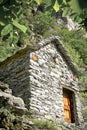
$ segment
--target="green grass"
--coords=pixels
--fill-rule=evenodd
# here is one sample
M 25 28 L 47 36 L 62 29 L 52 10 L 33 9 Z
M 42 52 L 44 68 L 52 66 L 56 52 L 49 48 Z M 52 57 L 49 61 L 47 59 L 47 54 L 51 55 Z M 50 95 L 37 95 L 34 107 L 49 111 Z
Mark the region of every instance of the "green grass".
M 50 120 L 43 120 L 33 119 L 33 121 L 35 125 L 36 126 L 41 129 L 54 130 L 58 130 L 56 124 L 54 124 L 54 122 Z

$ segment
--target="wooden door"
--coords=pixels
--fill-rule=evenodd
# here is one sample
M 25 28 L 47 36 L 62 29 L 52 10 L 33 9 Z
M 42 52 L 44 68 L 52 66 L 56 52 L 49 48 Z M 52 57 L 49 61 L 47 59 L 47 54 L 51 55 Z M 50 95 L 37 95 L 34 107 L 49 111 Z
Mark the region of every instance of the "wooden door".
M 70 102 L 71 104 L 70 99 L 70 98 L 68 94 L 64 93 L 63 97 L 64 105 L 64 111 L 65 121 L 71 123 L 72 122 L 71 119 L 71 107 L 69 106 L 71 106 Z

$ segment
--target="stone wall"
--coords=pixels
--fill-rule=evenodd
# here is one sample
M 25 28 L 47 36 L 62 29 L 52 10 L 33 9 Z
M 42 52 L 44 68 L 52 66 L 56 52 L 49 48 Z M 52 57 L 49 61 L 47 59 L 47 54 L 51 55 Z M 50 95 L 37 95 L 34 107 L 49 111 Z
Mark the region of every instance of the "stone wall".
M 4 81 L 4 82 L 9 84 L 11 89 L 13 90 L 14 95 L 19 96 L 23 98 L 27 107 L 31 109 L 33 109 L 34 115 L 39 118 L 53 119 L 57 119 L 61 121 L 64 121 L 64 113 L 63 94 L 63 86 L 66 87 L 71 90 L 75 93 L 75 102 L 76 108 L 75 112 L 76 116 L 76 124 L 81 124 L 81 123 L 83 120 L 81 113 L 81 107 L 78 96 L 77 92 L 79 92 L 78 83 L 78 81 L 74 74 L 72 72 L 70 68 L 67 64 L 65 60 L 66 59 L 63 59 L 60 53 L 60 50 L 57 50 L 57 49 L 54 44 L 51 43 L 44 46 L 36 51 L 31 52 L 27 51 L 26 52 L 23 56 L 15 59 L 4 67 L 4 65 L 1 65 L 0 70 L 0 80 Z
M 63 95 L 63 87 L 65 86 L 69 89 L 75 92 L 75 95 L 79 90 L 78 85 L 78 81 L 76 77 L 74 75 L 64 59 L 61 56 L 61 55 L 55 47 L 54 44 L 48 44 L 48 45 L 42 48 L 37 51 L 30 54 L 30 69 L 31 67 L 30 75 L 30 79 L 31 95 L 32 95 L 30 104 L 30 108 L 35 110 L 38 114 L 39 112 L 38 116 L 42 117 L 55 119 L 64 120 L 64 112 Z M 76 107 L 77 109 L 75 114 L 77 115 L 76 119 L 78 123 L 78 120 L 83 121 L 81 114 L 81 106 L 78 99 L 76 98 L 75 97 Z M 37 61 L 32 58 L 32 55 L 34 55 L 37 57 Z M 80 110 L 80 116 L 78 116 L 78 110 Z M 79 104 L 78 106 L 77 108 L 77 104 Z
M 29 71 L 28 73 L 29 65 L 30 56 L 29 58 L 29 51 L 28 54 L 26 52 L 26 56 L 24 55 L 23 54 L 21 58 L 20 56 L 15 59 L 15 58 L 11 57 L 11 59 L 9 59 L 7 59 L 7 61 L 1 65 L 0 72 L 0 79 L 6 83 L 8 83 L 13 92 L 14 95 L 17 96 L 22 97 L 27 105 L 28 107 L 29 105 L 29 100 L 30 102 L 29 98 L 30 96 L 29 81 Z M 9 61 L 10 63 L 7 64 L 8 60 Z M 12 60 L 12 63 L 11 61 L 9 60 Z M 12 59 L 14 59 L 13 61 Z

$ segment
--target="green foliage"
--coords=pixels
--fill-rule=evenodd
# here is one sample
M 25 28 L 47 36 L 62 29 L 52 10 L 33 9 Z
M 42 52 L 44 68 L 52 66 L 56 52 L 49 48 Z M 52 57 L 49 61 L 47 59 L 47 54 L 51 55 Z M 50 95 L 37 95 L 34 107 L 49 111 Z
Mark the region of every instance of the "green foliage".
M 85 20 L 86 18 L 87 10 L 86 5 L 87 4 L 86 0 L 82 3 L 82 0 L 48 0 L 50 1 L 46 0 L 44 2 L 41 0 L 34 0 L 36 1 L 31 0 L 25 0 L 27 1 L 21 0 L 22 1 L 16 0 L 12 0 L 14 1 L 8 0 L 1 0 L 0 3 L 0 21 L 1 29 L 0 29 L 2 33 L 1 32 L 1 36 L 4 35 L 8 35 L 8 33 L 13 32 L 13 38 L 11 34 L 10 37 L 11 35 L 11 40 L 10 42 L 14 42 L 14 45 L 19 40 L 15 40 L 15 43 L 14 40 L 15 30 L 19 35 L 21 30 L 24 33 L 26 33 L 27 29 L 29 30 L 29 23 L 28 26 L 25 26 L 25 23 L 21 22 L 22 20 L 23 22 L 25 16 L 24 15 L 24 11 L 27 11 L 25 10 L 30 8 L 31 5 L 31 9 L 33 9 L 33 5 L 35 5 L 35 1 L 38 4 L 37 7 L 44 3 L 45 5 L 46 3 L 46 9 L 50 11 L 50 10 L 54 9 L 57 13 L 61 8 L 63 11 L 63 15 L 69 14 L 67 13 L 70 12 L 72 18 L 73 17 L 76 21 L 82 22 L 82 24 L 84 25 Z M 17 39 L 20 39 L 20 34 L 19 36 L 15 36 L 19 38 Z M 20 31 L 17 30 L 19 29 Z M 83 4 L 84 2 L 85 4 Z M 82 21 L 84 21 L 83 23 Z M 24 24 L 21 24 L 22 23 Z
M 40 5 L 42 2 L 42 0 L 35 0 L 38 5 Z
M 86 106 L 87 104 L 87 94 L 83 92 L 81 92 L 80 95 L 80 99 L 83 105 Z M 82 89 L 84 90 L 84 87 L 83 87 L 79 89 L 83 90 Z
M 7 35 L 13 30 L 13 26 L 10 24 L 7 25 L 3 28 L 1 32 L 1 36 L 3 36 Z
M 73 47 L 68 44 L 66 44 L 66 47 L 69 53 L 72 57 L 73 61 L 77 64 L 76 65 L 80 67 L 81 66 L 83 62 L 81 58 L 79 53 L 76 51 L 75 50 Z
M 86 109 L 82 111 L 84 119 L 85 118 L 87 118 L 87 109 Z
M 87 38 L 86 40 L 83 36 L 84 34 L 84 31 L 71 31 L 67 32 L 67 31 L 63 34 L 62 32 L 63 36 L 62 34 L 63 38 L 64 45 L 65 44 L 69 44 L 67 45 L 71 46 L 72 49 L 77 53 L 79 54 L 76 54 L 80 56 L 79 57 L 82 61 L 80 62 L 84 61 L 83 62 L 86 66 L 87 63 L 86 58 L 87 50 L 85 49 L 86 47 Z M 79 64 L 79 60 L 78 63 L 81 67 L 82 65 L 83 64 Z
M 22 32 L 26 33 L 27 29 L 24 25 L 19 24 L 17 20 L 13 20 L 12 24 L 16 27 L 19 28 Z
M 33 119 L 34 124 L 39 128 L 42 129 L 54 130 L 58 130 L 57 129 L 56 123 L 55 125 L 54 122 L 50 120 L 43 120 Z
M 0 128 L 5 128 L 15 130 L 21 130 L 22 124 L 21 120 L 16 116 L 13 115 L 9 110 L 5 109 L 0 109 Z
M 87 47 L 86 42 L 87 44 L 87 39 L 86 39 L 81 36 L 79 38 L 79 35 L 77 40 L 75 40 L 75 43 L 73 40 L 71 45 L 74 49 L 75 47 L 76 52 L 78 49 L 78 53 L 81 55 L 81 59 L 82 58 L 85 65 L 87 65 L 87 50 L 86 45 Z
M 68 31 L 65 27 L 64 29 L 64 25 L 63 28 L 62 28 L 55 26 L 54 25 L 55 31 L 55 35 L 59 35 L 65 46 L 69 52 L 73 60 L 77 65 L 78 66 L 80 67 L 85 65 L 85 67 L 87 63 L 86 61 L 87 57 L 86 59 L 87 50 L 86 47 L 87 39 L 83 37 L 83 36 L 85 32 L 83 30 L 75 31 L 77 30 Z M 49 34 L 51 34 L 50 31 Z
M 14 1 L 8 0 L 4 0 L 0 1 L 0 19 L 1 29 L 0 27 L 1 32 L 1 36 L 3 35 L 9 38 L 10 36 L 10 40 L 9 42 L 13 44 L 16 44 L 20 39 L 20 32 L 22 31 L 24 33 L 28 33 L 30 36 L 32 32 L 31 33 L 30 27 L 29 29 L 30 23 L 28 21 L 29 17 L 28 20 L 26 17 L 28 9 L 29 11 L 30 9 L 32 13 L 32 9 L 38 8 L 37 9 L 39 8 L 37 7 L 44 3 L 46 6 L 46 10 L 50 12 L 51 10 L 51 15 L 53 12 L 53 8 L 57 13 L 61 8 L 63 11 L 63 15 L 64 15 L 68 14 L 69 10 L 73 10 L 71 14 L 71 17 L 75 16 L 74 17 L 74 19 L 78 21 L 79 18 L 79 21 L 82 21 L 82 19 L 85 13 L 87 12 L 85 6 L 86 8 L 85 4 L 82 4 L 82 7 L 81 4 L 81 0 L 80 1 L 80 2 L 77 0 L 71 1 L 73 0 L 44 0 L 44 2 L 41 0 L 25 0 L 27 1 L 21 0 L 22 1 L 16 0 L 12 0 Z M 77 3 L 78 6 L 81 10 L 81 12 L 78 16 L 75 12 L 75 7 L 77 6 L 73 6 Z M 48 23 L 44 22 L 43 20 L 41 21 L 45 23 L 43 24 L 49 24 L 49 22 L 48 20 Z M 42 29 L 43 25 L 41 25 L 41 29 L 40 32 Z M 15 35 L 15 33 L 16 31 L 18 35 Z M 37 3 L 38 5 L 34 4 Z M 39 24 L 35 24 L 38 25 L 39 27 Z M 76 8 L 77 10 L 79 9 L 77 8 Z M 37 20 L 36 17 L 35 20 Z M 83 25 L 85 24 L 83 23 L 82 23 Z M 85 16 L 84 19 L 86 18 Z M 51 18 L 50 21 L 51 23 Z M 48 25 L 47 28 L 48 30 Z M 10 34 L 9 36 L 7 35 Z M 85 2 L 86 4 L 86 1 Z
M 15 47 L 10 45 L 9 46 L 9 42 L 7 40 L 6 43 L 0 43 L 0 61 L 2 61 L 6 59 L 8 57 L 9 57 L 15 53 L 19 48 L 16 46 Z
M 23 14 L 22 9 L 21 3 L 19 1 L 13 0 L 14 1 L 8 0 L 3 0 L 2 2 L 1 0 L 0 7 L 0 13 L 1 11 L 0 16 L 0 26 L 1 24 L 0 29 L 1 33 L 1 37 L 5 37 L 6 35 L 6 37 L 12 39 L 8 42 L 10 42 L 14 44 L 19 41 L 17 40 L 14 41 L 15 32 L 19 33 L 18 30 L 19 28 L 19 31 L 23 31 L 21 32 L 26 33 L 27 28 L 23 25 L 19 23 L 19 20 L 22 14 Z M 18 37 L 19 40 L 19 36 L 17 35 L 15 36 Z M 3 38 L 2 39 L 3 41 Z
M 67 41 L 69 45 L 70 43 L 70 45 L 74 50 L 75 48 L 75 51 L 79 53 L 81 59 L 83 59 L 84 64 L 87 65 L 87 59 L 86 61 L 87 57 L 87 51 L 86 47 L 87 39 L 83 37 L 84 33 L 83 31 L 71 31 L 70 35 L 69 33 L 68 39 L 66 36 L 67 39 L 65 40 L 69 40 Z M 70 38 L 69 39 L 69 37 L 70 37 Z
M 32 16 L 31 22 L 32 20 L 33 29 L 34 33 L 39 34 L 43 36 L 47 30 L 51 30 L 51 29 L 54 25 L 56 22 L 53 17 L 51 17 L 50 13 L 43 13 L 38 11 L 37 14 L 37 16 L 36 14 L 33 18 Z
M 80 94 L 80 98 L 83 105 L 86 106 L 87 104 L 87 93 L 84 91 L 87 91 L 87 72 L 85 71 L 84 70 L 82 74 L 79 78 L 79 84 L 81 93 Z
M 49 3 L 48 0 L 43 1 L 46 3 L 44 4 L 48 4 L 47 9 L 52 9 L 53 8 L 57 13 L 59 10 L 63 10 L 63 16 L 65 16 L 69 15 L 72 19 L 81 24 L 83 25 L 81 26 L 84 26 L 87 30 L 87 1 L 86 0 L 82 1 L 84 0 L 49 0 Z M 41 4 L 40 2 L 39 4 Z
M 58 12 L 60 8 L 59 9 L 59 4 L 57 0 L 56 0 L 54 6 L 53 7 L 56 12 Z
M 79 14 L 81 13 L 81 9 L 79 5 L 79 1 L 77 0 L 71 0 L 69 4 L 70 4 L 72 10 L 75 10 L 73 11 Z
M 37 12 L 34 16 L 32 13 L 31 9 L 27 9 L 26 13 L 25 10 L 24 13 L 26 14 L 25 17 L 22 17 L 22 22 L 21 20 L 21 16 L 19 20 L 21 24 L 25 24 L 26 25 L 28 30 L 25 34 L 17 30 L 17 33 L 16 30 L 11 30 L 13 29 L 12 24 L 8 24 L 3 30 L 1 33 L 3 36 L 3 39 L 5 39 L 5 42 L 8 43 L 9 43 L 9 45 L 4 43 L 2 47 L 2 43 L 1 46 L 1 48 L 3 48 L 1 52 L 2 53 L 1 58 L 1 60 L 3 59 L 2 57 L 4 57 L 7 52 L 8 51 L 9 53 L 10 51 L 9 55 L 13 54 L 13 50 L 14 50 L 14 54 L 17 48 L 8 46 L 11 45 L 16 45 L 16 43 L 27 44 L 31 45 L 30 44 L 32 37 L 33 33 L 35 36 L 35 37 L 39 37 L 37 36 L 40 35 L 44 37 L 44 38 L 53 35 L 59 35 L 61 38 L 66 47 L 70 53 L 72 57 L 73 58 L 75 63 L 79 66 L 81 66 L 83 61 L 85 65 L 86 64 L 87 64 L 86 58 L 87 54 L 86 56 L 87 51 L 86 46 L 87 39 L 83 38 L 84 31 L 68 31 L 64 26 L 61 28 L 57 26 L 56 20 L 54 16 L 51 16 L 51 12 L 47 11 L 44 13 L 40 12 L 42 11 L 37 11 Z M 17 21 L 13 21 L 14 25 L 19 26 L 20 29 L 22 27 L 17 23 L 15 22 Z M 26 29 L 25 27 L 21 29 L 25 29 L 24 30 L 25 33 Z M 8 34 L 6 38 L 4 35 Z M 19 43 L 19 39 L 20 37 L 20 41 Z M 36 5 L 32 5 L 35 6 L 36 8 Z M 6 58 L 8 55 L 7 53 Z M 11 51 L 9 50 L 12 49 Z M 21 46 L 20 44 L 19 46 Z M 6 52 L 6 48 L 7 50 Z M 4 48 L 5 46 L 5 49 Z

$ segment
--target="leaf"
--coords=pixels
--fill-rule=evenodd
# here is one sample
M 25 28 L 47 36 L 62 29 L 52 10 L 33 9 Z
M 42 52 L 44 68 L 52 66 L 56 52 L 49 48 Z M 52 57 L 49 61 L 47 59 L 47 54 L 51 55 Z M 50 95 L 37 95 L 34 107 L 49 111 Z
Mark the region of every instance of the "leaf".
M 53 7 L 56 12 L 60 11 L 59 10 L 59 4 L 57 0 L 56 0 L 54 6 Z
M 81 20 L 80 16 L 77 16 L 74 18 L 75 22 L 81 23 L 82 22 L 82 18 Z
M 0 4 L 4 3 L 3 2 L 3 0 L 0 0 Z
M 46 5 L 51 5 L 52 4 L 52 0 L 44 0 L 44 3 L 48 4 Z
M 78 0 L 71 0 L 70 4 L 69 2 L 71 9 L 74 10 L 72 11 L 77 13 L 80 14 L 81 12 L 82 11 L 80 7 L 79 2 Z
M 27 29 L 24 25 L 19 24 L 16 20 L 13 20 L 13 25 L 18 28 L 24 33 L 26 33 Z
M 64 17 L 68 15 L 69 9 L 70 8 L 67 7 L 63 8 L 63 12 L 62 16 Z
M 16 44 L 18 42 L 19 38 L 18 36 L 13 36 L 13 42 L 12 40 L 13 44 Z
M 38 5 L 40 5 L 42 1 L 43 0 L 35 0 Z
M 72 13 L 70 16 L 70 18 L 74 20 L 77 16 L 77 14 L 76 13 Z
M 3 26 L 5 26 L 5 23 L 1 21 L 0 20 L 0 25 Z
M 4 36 L 10 33 L 13 29 L 13 28 L 12 24 L 9 24 L 7 25 L 3 28 L 1 32 L 1 36 Z
M 63 0 L 63 2 L 66 6 L 67 3 L 66 0 Z

